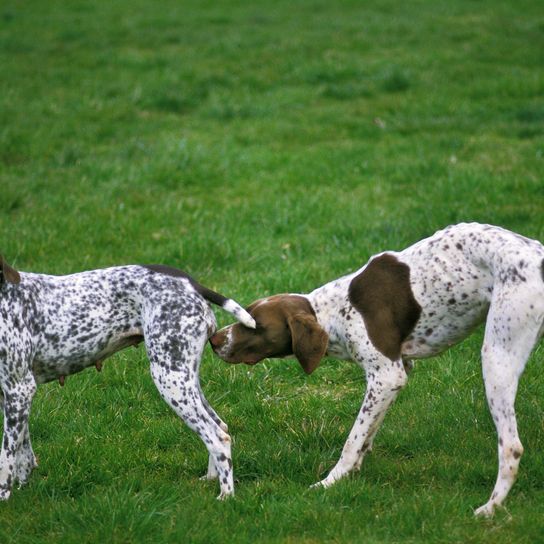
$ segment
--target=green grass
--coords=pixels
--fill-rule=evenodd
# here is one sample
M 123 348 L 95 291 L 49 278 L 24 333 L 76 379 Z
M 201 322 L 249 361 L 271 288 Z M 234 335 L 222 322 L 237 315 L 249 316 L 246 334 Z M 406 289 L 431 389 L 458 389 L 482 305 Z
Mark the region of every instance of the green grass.
M 333 2 L 86 1 L 3 1 L 0 14 L 0 250 L 20 270 L 65 273 L 123 263 L 163 263 L 179 267 L 242 303 L 275 292 L 304 292 L 356 268 L 377 250 L 399 249 L 453 222 L 473 220 L 497 224 L 544 240 L 544 69 L 544 17 L 540 1 L 469 0 Z M 237 498 L 223 503 L 216 501 L 217 484 L 197 481 L 208 465 L 202 442 L 164 405 L 150 380 L 144 351 L 130 349 L 107 361 L 103 373 L 88 372 L 40 388 L 32 405 L 31 432 L 40 463 L 29 484 L 0 507 L 0 542 L 199 542 L 530 543 L 541 541 L 544 528 L 544 418 L 543 347 L 535 352 L 521 382 L 517 405 L 520 433 L 526 450 L 518 480 L 503 510 L 491 522 L 473 519 L 472 510 L 487 500 L 496 476 L 496 438 L 484 397 L 479 365 L 481 332 L 441 357 L 418 364 L 406 389 L 392 408 L 360 473 L 325 491 L 308 491 L 336 462 L 361 401 L 365 381 L 353 364 L 329 360 L 307 378 L 293 361 L 267 361 L 254 368 L 224 365 L 207 348 L 201 368 L 206 396 L 231 427 Z M 217 311 L 221 325 L 230 317 Z

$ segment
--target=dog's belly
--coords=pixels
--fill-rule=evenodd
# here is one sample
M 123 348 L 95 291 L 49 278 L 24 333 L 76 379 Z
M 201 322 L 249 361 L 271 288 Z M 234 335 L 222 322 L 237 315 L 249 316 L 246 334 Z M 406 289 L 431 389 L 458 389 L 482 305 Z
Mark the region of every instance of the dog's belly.
M 45 383 L 57 379 L 62 376 L 67 376 L 81 371 L 88 367 L 101 362 L 115 353 L 127 347 L 140 343 L 143 339 L 143 332 L 141 327 L 133 327 L 127 330 L 115 332 L 109 337 L 96 336 L 83 343 L 68 343 L 59 351 L 45 349 L 38 353 L 33 361 L 32 370 L 37 383 Z
M 432 259 L 425 260 L 414 254 L 412 247 L 404 251 L 403 256 L 410 267 L 411 285 L 415 297 L 423 310 L 413 331 L 401 346 L 401 353 L 406 359 L 431 357 L 438 354 L 461 341 L 472 333 L 477 326 L 485 320 L 490 304 L 494 282 L 493 275 L 488 267 L 476 264 L 467 258 L 458 251 L 459 255 L 450 254 L 455 250 L 452 242 L 448 249 L 444 249 Z
M 402 356 L 407 359 L 425 358 L 439 354 L 469 336 L 484 320 L 489 308 L 489 302 L 483 299 L 469 308 L 464 306 L 461 312 L 458 308 L 453 307 L 446 312 L 439 314 L 435 311 L 429 313 L 423 312 L 414 330 L 404 342 L 401 347 Z

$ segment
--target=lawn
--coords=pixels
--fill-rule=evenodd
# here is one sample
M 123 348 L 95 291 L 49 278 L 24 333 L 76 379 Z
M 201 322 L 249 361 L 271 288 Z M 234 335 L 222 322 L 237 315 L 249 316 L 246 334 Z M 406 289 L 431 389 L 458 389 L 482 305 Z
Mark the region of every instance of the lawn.
M 376 251 L 401 248 L 458 221 L 491 222 L 544 241 L 544 12 L 540 0 L 288 1 L 164 1 L 3 0 L 0 9 L 0 251 L 17 269 L 58 274 L 125 263 L 161 263 L 183 268 L 206 285 L 245 303 L 274 292 L 305 292 L 361 266 Z M 439 358 L 418 362 L 407 387 L 389 413 L 361 472 L 326 491 L 307 489 L 334 465 L 358 410 L 364 390 L 364 378 L 354 364 L 328 359 L 308 378 L 294 360 L 268 360 L 253 368 L 223 364 L 207 347 L 202 363 L 202 384 L 208 399 L 229 425 L 233 440 L 236 498 L 217 502 L 218 484 L 198 481 L 207 467 L 207 454 L 200 440 L 169 410 L 152 384 L 144 350 L 131 348 L 109 359 L 100 375 L 92 370 L 68 378 L 64 389 L 54 382 L 40 387 L 33 403 L 31 433 L 40 464 L 28 484 L 0 506 L 0 543 L 246 543 L 421 543 L 535 543 L 544 535 L 544 343 L 534 352 L 521 381 L 517 405 L 520 434 L 525 447 L 519 478 L 502 511 L 492 520 L 473 519 L 472 510 L 487 500 L 496 476 L 496 436 L 484 397 L 479 360 L 481 331 Z M 216 310 L 221 326 L 231 317 Z

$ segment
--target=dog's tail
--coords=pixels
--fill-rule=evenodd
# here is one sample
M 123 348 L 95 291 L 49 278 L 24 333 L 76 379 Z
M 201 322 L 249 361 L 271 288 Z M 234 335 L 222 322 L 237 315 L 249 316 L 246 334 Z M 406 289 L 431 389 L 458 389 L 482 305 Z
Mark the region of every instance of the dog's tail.
M 198 293 L 204 298 L 210 302 L 219 306 L 232 315 L 245 326 L 254 329 L 256 328 L 256 323 L 249 313 L 240 306 L 237 302 L 199 284 L 196 280 L 181 270 L 172 267 L 161 265 L 145 265 L 144 267 L 152 271 L 176 277 L 181 277 L 187 279 Z
M 199 284 L 194 280 L 191 281 L 195 289 L 207 300 L 221 307 L 222 309 L 231 314 L 240 322 L 247 327 L 254 329 L 256 328 L 256 323 L 252 316 L 234 300 L 226 297 Z

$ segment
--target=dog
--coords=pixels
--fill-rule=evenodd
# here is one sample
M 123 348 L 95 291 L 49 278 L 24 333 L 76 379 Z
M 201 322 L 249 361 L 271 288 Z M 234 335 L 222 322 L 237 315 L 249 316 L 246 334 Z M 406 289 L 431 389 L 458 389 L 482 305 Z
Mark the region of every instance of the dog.
M 485 336 L 481 355 L 486 394 L 498 436 L 499 469 L 495 486 L 488 502 L 474 511 L 477 516 L 491 516 L 503 502 L 515 480 L 523 448 L 518 435 L 514 405 L 518 382 L 528 358 L 544 329 L 544 248 L 541 243 L 495 226 L 466 223 L 448 227 L 400 252 L 387 251 L 373 257 L 359 270 L 316 289 L 309 294 L 282 294 L 258 300 L 246 308 L 258 324 L 254 330 L 237 323 L 223 328 L 209 339 L 213 349 L 226 362 L 254 364 L 265 358 L 295 356 L 307 374 L 313 372 L 324 355 L 354 361 L 366 372 L 367 389 L 361 408 L 338 461 L 327 477 L 314 485 L 328 487 L 354 470 L 360 469 L 364 454 L 371 449 L 373 441 L 387 410 L 406 383 L 412 360 L 436 355 L 464 339 L 485 320 Z
M 32 399 L 38 384 L 58 379 L 62 386 L 66 377 L 93 365 L 100 371 L 103 359 L 129 346 L 144 342 L 150 362 L 152 378 L 164 400 L 201 438 L 209 452 L 208 479 L 219 478 L 220 500 L 234 493 L 230 438 L 227 426 L 206 401 L 199 384 L 199 368 L 202 351 L 209 337 L 216 329 L 216 320 L 208 302 L 218 305 L 235 316 L 249 330 L 256 325 L 254 320 L 238 303 L 202 286 L 189 276 L 174 268 L 160 265 L 115 267 L 62 276 L 18 272 L 0 256 L 0 383 L 3 400 L 4 430 L 0 461 L 0 499 L 8 500 L 14 481 L 25 484 L 37 462 L 31 446 L 28 423 Z

